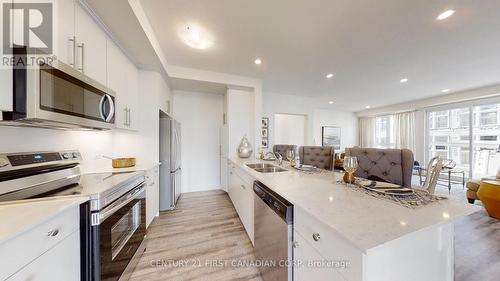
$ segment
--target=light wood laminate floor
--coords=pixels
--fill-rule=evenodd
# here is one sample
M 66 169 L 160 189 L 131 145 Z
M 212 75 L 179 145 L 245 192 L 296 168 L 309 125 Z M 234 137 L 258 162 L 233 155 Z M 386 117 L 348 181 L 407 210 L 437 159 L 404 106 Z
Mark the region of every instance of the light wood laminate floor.
M 459 220 L 455 223 L 455 281 L 496 281 L 500 280 L 500 220 L 489 217 L 485 210 L 483 210 Z
M 252 267 L 240 267 L 242 261 L 254 260 L 252 245 L 227 194 L 223 190 L 182 194 L 177 210 L 161 213 L 148 229 L 146 244 L 147 249 L 131 277 L 130 281 L 157 281 L 208 280 L 212 281 L 239 280 L 261 280 L 258 270 Z M 459 220 L 455 224 L 455 281 L 469 281 L 473 280 L 490 281 L 496 281 L 500 275 L 500 220 L 490 218 L 484 210 Z M 228 264 L 216 264 L 221 261 Z M 231 264 L 237 262 L 236 267 Z M 184 260 L 184 264 L 179 263 Z
M 237 280 L 244 280 L 261 281 L 260 274 L 256 268 L 249 266 L 242 266 L 243 262 L 254 260 L 253 247 L 235 210 L 228 195 L 222 191 L 215 191 L 188 193 L 182 195 L 178 202 L 177 209 L 173 211 L 163 212 L 153 222 L 148 229 L 146 241 L 146 250 L 131 277 L 131 281 L 157 281 L 208 280 L 212 281 Z

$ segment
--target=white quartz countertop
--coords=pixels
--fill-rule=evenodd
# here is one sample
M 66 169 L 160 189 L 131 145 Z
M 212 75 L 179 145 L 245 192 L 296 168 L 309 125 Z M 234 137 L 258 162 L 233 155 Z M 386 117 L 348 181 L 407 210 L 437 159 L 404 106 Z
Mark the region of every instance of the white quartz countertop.
M 69 208 L 82 203 L 88 201 L 88 197 L 76 196 L 70 196 L 70 197 L 47 199 L 38 199 L 7 202 L 0 204 L 0 244 L 4 243 L 19 234 L 29 230 L 51 219 L 61 212 Z
M 362 251 L 366 253 L 391 241 L 424 229 L 449 222 L 456 218 L 468 215 L 480 210 L 480 207 L 453 199 L 442 200 L 416 209 L 410 209 L 388 201 L 374 197 L 346 186 L 337 182 L 344 175 L 336 172 L 317 174 L 307 174 L 293 170 L 276 173 L 260 173 L 246 166 L 247 163 L 260 163 L 260 160 L 250 159 L 230 158 L 231 161 L 254 178 L 270 188 L 292 203 L 295 207 L 299 207 L 326 225 L 343 238 Z M 274 164 L 274 162 L 265 162 Z

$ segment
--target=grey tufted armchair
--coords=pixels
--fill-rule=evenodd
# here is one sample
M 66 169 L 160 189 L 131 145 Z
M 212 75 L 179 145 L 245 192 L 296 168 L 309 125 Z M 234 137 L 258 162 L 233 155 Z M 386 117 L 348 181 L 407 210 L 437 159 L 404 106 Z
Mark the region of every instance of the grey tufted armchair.
M 388 182 L 411 188 L 411 182 L 414 159 L 413 152 L 407 149 L 388 149 L 366 148 L 355 147 L 353 148 L 346 148 L 346 156 L 353 156 L 358 158 L 358 169 L 354 174 L 355 176 L 365 178 L 378 178 Z
M 297 145 L 278 144 L 277 144 L 273 146 L 273 152 L 275 153 L 279 153 L 283 158 L 283 160 L 287 161 L 286 154 L 288 150 L 294 150 L 296 153 L 297 149 Z
M 299 148 L 299 155 L 301 163 L 307 165 L 313 165 L 321 169 L 332 170 L 334 169 L 334 159 L 335 161 L 334 152 L 334 147 L 324 146 L 326 147 L 318 146 L 303 146 Z

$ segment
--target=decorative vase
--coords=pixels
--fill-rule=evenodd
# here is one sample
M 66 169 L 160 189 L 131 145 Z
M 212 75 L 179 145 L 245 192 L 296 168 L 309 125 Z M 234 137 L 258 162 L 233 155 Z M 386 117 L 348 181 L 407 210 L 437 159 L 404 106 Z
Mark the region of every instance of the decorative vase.
M 249 158 L 253 152 L 252 147 L 245 135 L 242 139 L 240 144 L 238 148 L 238 156 L 241 158 Z

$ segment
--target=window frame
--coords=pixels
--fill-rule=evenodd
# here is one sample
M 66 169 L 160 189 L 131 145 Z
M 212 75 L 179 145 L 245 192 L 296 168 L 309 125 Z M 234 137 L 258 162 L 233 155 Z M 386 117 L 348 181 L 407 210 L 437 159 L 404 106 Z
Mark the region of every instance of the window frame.
M 468 161 L 469 169 L 468 173 L 470 178 L 472 178 L 476 175 L 473 174 L 474 166 L 474 129 L 476 121 L 479 127 L 481 117 L 475 112 L 474 108 L 477 107 L 490 105 L 493 103 L 498 104 L 496 112 L 497 112 L 497 126 L 500 126 L 500 93 L 495 93 L 496 96 L 491 98 L 486 98 L 469 101 L 450 103 L 437 106 L 428 107 L 424 108 L 425 114 L 424 126 L 425 130 L 424 137 L 424 154 L 426 163 L 430 161 L 431 156 L 430 141 L 430 130 L 440 130 L 434 127 L 433 129 L 430 123 L 430 113 L 438 111 L 444 111 L 448 110 L 450 112 L 454 109 L 465 108 L 469 108 L 469 126 L 461 129 L 469 129 L 469 140 L 467 141 L 467 145 L 469 154 Z M 452 129 L 453 121 L 450 116 L 450 113 L 448 123 L 450 129 Z M 492 126 L 496 126 L 494 125 L 485 125 L 485 127 Z

